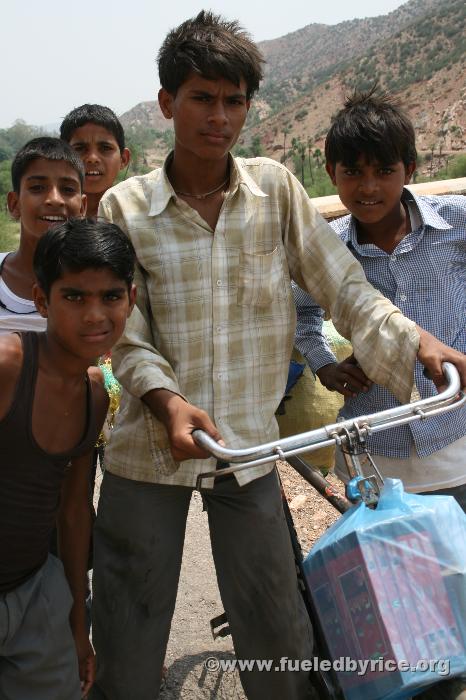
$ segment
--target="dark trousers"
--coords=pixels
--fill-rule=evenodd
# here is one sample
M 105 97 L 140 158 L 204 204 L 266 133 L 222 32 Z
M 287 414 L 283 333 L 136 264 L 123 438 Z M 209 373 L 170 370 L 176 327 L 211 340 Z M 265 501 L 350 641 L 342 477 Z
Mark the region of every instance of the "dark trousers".
M 157 696 L 176 597 L 191 488 L 143 483 L 117 477 L 107 472 L 104 476 L 94 536 L 95 550 L 94 568 L 93 641 L 97 655 L 97 682 L 92 697 L 110 700 L 154 700 Z M 222 602 L 228 617 L 237 657 L 241 659 L 312 659 L 312 629 L 298 587 L 289 534 L 284 518 L 277 475 L 273 472 L 240 488 L 235 479 L 218 482 L 213 490 L 204 491 L 203 496 L 207 508 L 213 555 Z M 247 697 L 252 700 L 308 700 L 311 694 L 307 672 L 243 672 L 241 678 Z

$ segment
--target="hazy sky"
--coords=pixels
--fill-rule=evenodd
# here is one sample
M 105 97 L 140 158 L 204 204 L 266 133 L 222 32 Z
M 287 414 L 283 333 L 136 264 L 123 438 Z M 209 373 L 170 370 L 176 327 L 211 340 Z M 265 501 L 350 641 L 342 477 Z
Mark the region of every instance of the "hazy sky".
M 166 32 L 203 8 L 211 9 L 229 18 L 238 18 L 257 41 L 276 38 L 312 23 L 334 24 L 348 19 L 386 14 L 402 4 L 403 0 L 334 0 L 327 2 L 313 2 L 309 0 L 272 0 L 264 11 L 264 4 L 253 0 L 214 0 L 207 2 L 187 0 L 79 0 L 72 2 L 50 0 L 39 2 L 9 0 L 2 3 L 0 18 L 2 28 L 0 46 L 0 129 L 11 125 L 19 117 L 31 124 L 44 125 L 57 123 L 73 107 L 86 102 L 96 102 L 111 106 L 119 115 L 139 102 L 154 99 L 158 86 L 155 57 Z

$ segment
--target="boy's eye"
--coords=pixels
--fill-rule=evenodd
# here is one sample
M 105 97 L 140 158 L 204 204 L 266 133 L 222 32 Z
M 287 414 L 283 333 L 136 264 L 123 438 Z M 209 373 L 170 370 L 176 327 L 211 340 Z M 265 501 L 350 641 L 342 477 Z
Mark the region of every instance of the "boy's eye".
M 70 294 L 65 294 L 64 297 L 66 300 L 74 302 L 78 301 L 82 301 L 83 298 L 81 294 L 75 293 L 68 293 Z
M 28 188 L 30 192 L 37 193 L 43 191 L 44 187 L 44 185 L 38 184 L 32 184 Z
M 382 167 L 384 168 L 380 168 L 380 174 L 385 175 L 389 175 L 393 173 L 393 169 L 390 167 Z
M 353 168 L 354 169 L 348 168 L 344 170 L 344 174 L 347 176 L 354 176 L 360 172 L 357 169 Z
M 121 299 L 121 294 L 115 293 L 111 292 L 113 293 L 109 293 L 104 296 L 104 300 L 112 302 L 117 301 Z

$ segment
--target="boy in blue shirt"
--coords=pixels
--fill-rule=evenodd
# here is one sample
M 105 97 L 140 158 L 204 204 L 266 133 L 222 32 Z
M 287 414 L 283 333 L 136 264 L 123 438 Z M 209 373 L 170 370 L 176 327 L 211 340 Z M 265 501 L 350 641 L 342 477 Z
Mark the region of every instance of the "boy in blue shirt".
M 372 92 L 353 96 L 335 118 L 326 140 L 326 168 L 350 214 L 331 224 L 363 267 L 369 281 L 414 321 L 450 346 L 464 353 L 466 349 L 466 298 L 465 294 L 466 264 L 466 198 L 462 196 L 417 197 L 406 189 L 416 166 L 415 132 L 409 118 L 387 97 L 378 97 Z M 466 510 L 466 411 L 464 407 L 454 412 L 368 437 L 368 444 L 383 474 L 390 477 L 402 478 L 408 491 L 452 493 Z M 399 404 L 386 388 L 371 384 L 353 358 L 338 363 L 328 347 L 322 332 L 322 312 L 303 291 L 295 287 L 298 316 L 296 345 L 309 362 L 311 368 L 328 389 L 342 393 L 346 399 L 341 414 L 347 418 L 390 408 Z M 424 376 L 421 365 L 417 363 L 415 372 L 416 388 L 423 398 L 437 393 L 434 384 Z M 337 474 L 344 478 L 346 470 L 340 453 L 336 463 Z
M 325 143 L 326 169 L 350 215 L 330 223 L 362 266 L 369 281 L 416 323 L 456 350 L 466 353 L 466 196 L 415 196 L 406 188 L 416 167 L 415 129 L 409 119 L 391 99 L 371 92 L 353 95 L 334 119 Z M 452 494 L 466 512 L 466 406 L 452 412 L 368 436 L 367 444 L 383 476 L 402 479 L 407 492 Z M 339 363 L 329 348 L 322 330 L 323 313 L 308 294 L 295 285 L 294 292 L 298 318 L 295 344 L 325 387 L 346 396 L 340 415 L 349 418 L 391 408 L 400 404 L 385 387 L 371 383 L 352 356 Z M 442 683 L 418 697 L 451 699 L 462 697 L 466 684 L 460 680 Z M 418 361 L 415 368 L 415 385 L 422 398 L 436 394 L 435 384 L 424 376 L 422 367 Z M 342 453 L 337 450 L 335 471 L 342 480 L 348 481 L 348 474 Z M 362 454 L 359 458 L 364 474 L 374 473 Z

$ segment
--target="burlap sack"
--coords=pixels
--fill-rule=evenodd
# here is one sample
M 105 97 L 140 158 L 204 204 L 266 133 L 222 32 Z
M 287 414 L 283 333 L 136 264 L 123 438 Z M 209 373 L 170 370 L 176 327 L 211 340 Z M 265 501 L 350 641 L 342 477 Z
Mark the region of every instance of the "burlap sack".
M 285 414 L 277 416 L 280 432 L 280 437 L 285 437 L 321 427 L 334 422 L 345 398 L 337 392 L 330 392 L 320 383 L 319 379 L 315 379 L 304 358 L 295 348 L 291 358 L 306 365 L 304 373 L 289 393 L 291 398 L 285 401 Z M 338 334 L 331 321 L 324 321 L 324 331 L 330 346 L 338 361 L 342 361 L 352 353 L 351 343 Z M 300 454 L 300 457 L 309 461 L 312 465 L 320 468 L 325 472 L 334 467 L 335 453 L 335 447 L 326 447 L 312 452 Z

